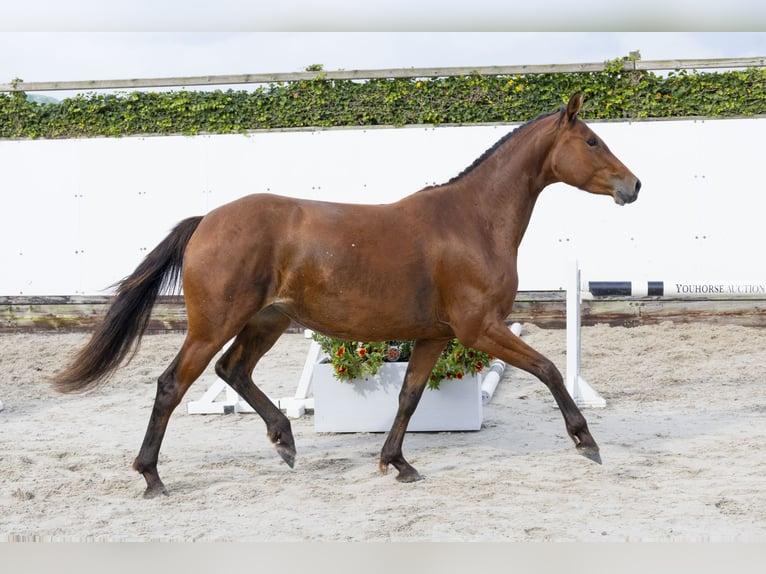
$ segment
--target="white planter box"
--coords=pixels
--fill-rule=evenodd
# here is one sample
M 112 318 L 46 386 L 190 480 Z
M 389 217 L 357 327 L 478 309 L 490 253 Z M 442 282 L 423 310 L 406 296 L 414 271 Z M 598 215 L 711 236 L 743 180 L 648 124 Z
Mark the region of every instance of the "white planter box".
M 340 381 L 335 378 L 332 364 L 315 364 L 312 376 L 315 430 L 319 432 L 386 432 L 390 430 L 398 408 L 398 399 L 407 363 L 385 363 L 374 377 L 359 381 Z M 475 431 L 481 428 L 483 417 L 481 382 L 479 375 L 456 380 L 443 380 L 438 390 L 426 389 L 408 426 L 408 431 Z

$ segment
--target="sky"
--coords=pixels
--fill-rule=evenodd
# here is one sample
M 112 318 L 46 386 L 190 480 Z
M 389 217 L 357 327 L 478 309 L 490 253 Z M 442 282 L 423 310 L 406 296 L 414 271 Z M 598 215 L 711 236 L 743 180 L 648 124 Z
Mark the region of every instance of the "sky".
M 508 31 L 533 30 L 571 30 L 592 31 L 606 28 L 624 30 L 694 30 L 763 29 L 765 12 L 762 0 L 471 0 L 379 0 L 373 3 L 360 0 L 188 0 L 132 0 L 128 2 L 112 0 L 36 0 L 28 2 L 17 1 L 4 3 L 0 28 L 51 31 L 64 28 L 78 31 L 91 30 L 202 31 L 206 30 L 235 31 L 321 30 L 326 31 L 384 30 L 421 31 L 443 30 Z
M 603 62 L 639 49 L 643 60 L 766 56 L 766 2 L 758 0 L 641 0 L 537 0 L 528 3 L 505 0 L 381 0 L 374 3 L 346 0 L 246 0 L 133 0 L 128 4 L 111 0 L 37 0 L 6 3 L 0 22 L 0 84 L 19 78 L 25 81 L 70 81 L 303 71 L 308 65 L 321 64 L 325 70 Z

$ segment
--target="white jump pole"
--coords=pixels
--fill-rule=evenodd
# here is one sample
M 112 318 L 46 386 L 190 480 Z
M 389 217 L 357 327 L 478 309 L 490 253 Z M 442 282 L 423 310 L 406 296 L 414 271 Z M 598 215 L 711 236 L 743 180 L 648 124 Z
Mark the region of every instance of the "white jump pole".
M 567 362 L 566 371 L 566 388 L 578 406 L 602 408 L 606 406 L 606 400 L 597 393 L 580 375 L 581 355 L 581 275 L 578 261 L 574 260 L 566 297 Z
M 482 404 L 485 405 L 491 400 L 498 385 L 504 373 L 506 367 L 506 363 L 499 359 L 495 359 L 490 363 L 490 367 L 481 384 Z M 521 332 L 521 324 L 517 323 L 513 323 L 510 327 L 511 332 L 520 338 Z

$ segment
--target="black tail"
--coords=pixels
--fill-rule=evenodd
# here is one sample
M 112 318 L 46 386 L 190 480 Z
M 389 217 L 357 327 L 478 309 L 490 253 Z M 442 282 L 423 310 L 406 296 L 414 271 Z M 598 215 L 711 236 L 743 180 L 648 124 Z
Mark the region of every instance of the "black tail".
M 118 367 L 132 349 L 136 350 L 149 321 L 152 309 L 159 293 L 165 289 L 177 287 L 180 281 L 184 252 L 189 241 L 203 217 L 193 217 L 180 222 L 173 230 L 141 263 L 131 275 L 119 282 L 116 296 L 106 314 L 103 321 L 96 329 L 88 343 L 74 357 L 67 368 L 54 376 L 53 385 L 56 390 L 65 393 L 84 391 L 105 381 Z

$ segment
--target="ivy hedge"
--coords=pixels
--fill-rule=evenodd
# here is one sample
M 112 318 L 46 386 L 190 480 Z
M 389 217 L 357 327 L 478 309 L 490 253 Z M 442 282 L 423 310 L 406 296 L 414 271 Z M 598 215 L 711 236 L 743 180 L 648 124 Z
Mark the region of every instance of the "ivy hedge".
M 622 71 L 623 59 L 607 62 L 604 72 L 536 74 L 505 76 L 474 75 L 428 79 L 326 80 L 320 72 L 314 80 L 267 85 L 248 90 L 88 93 L 53 104 L 30 101 L 24 92 L 0 93 L 0 138 L 68 138 L 162 134 L 243 133 L 256 129 L 427 124 L 458 124 L 522 122 L 561 106 L 574 91 L 583 93 L 586 103 L 581 116 L 586 119 L 625 119 L 748 116 L 766 114 L 766 68 L 716 72 L 676 71 L 663 76 L 652 72 Z

